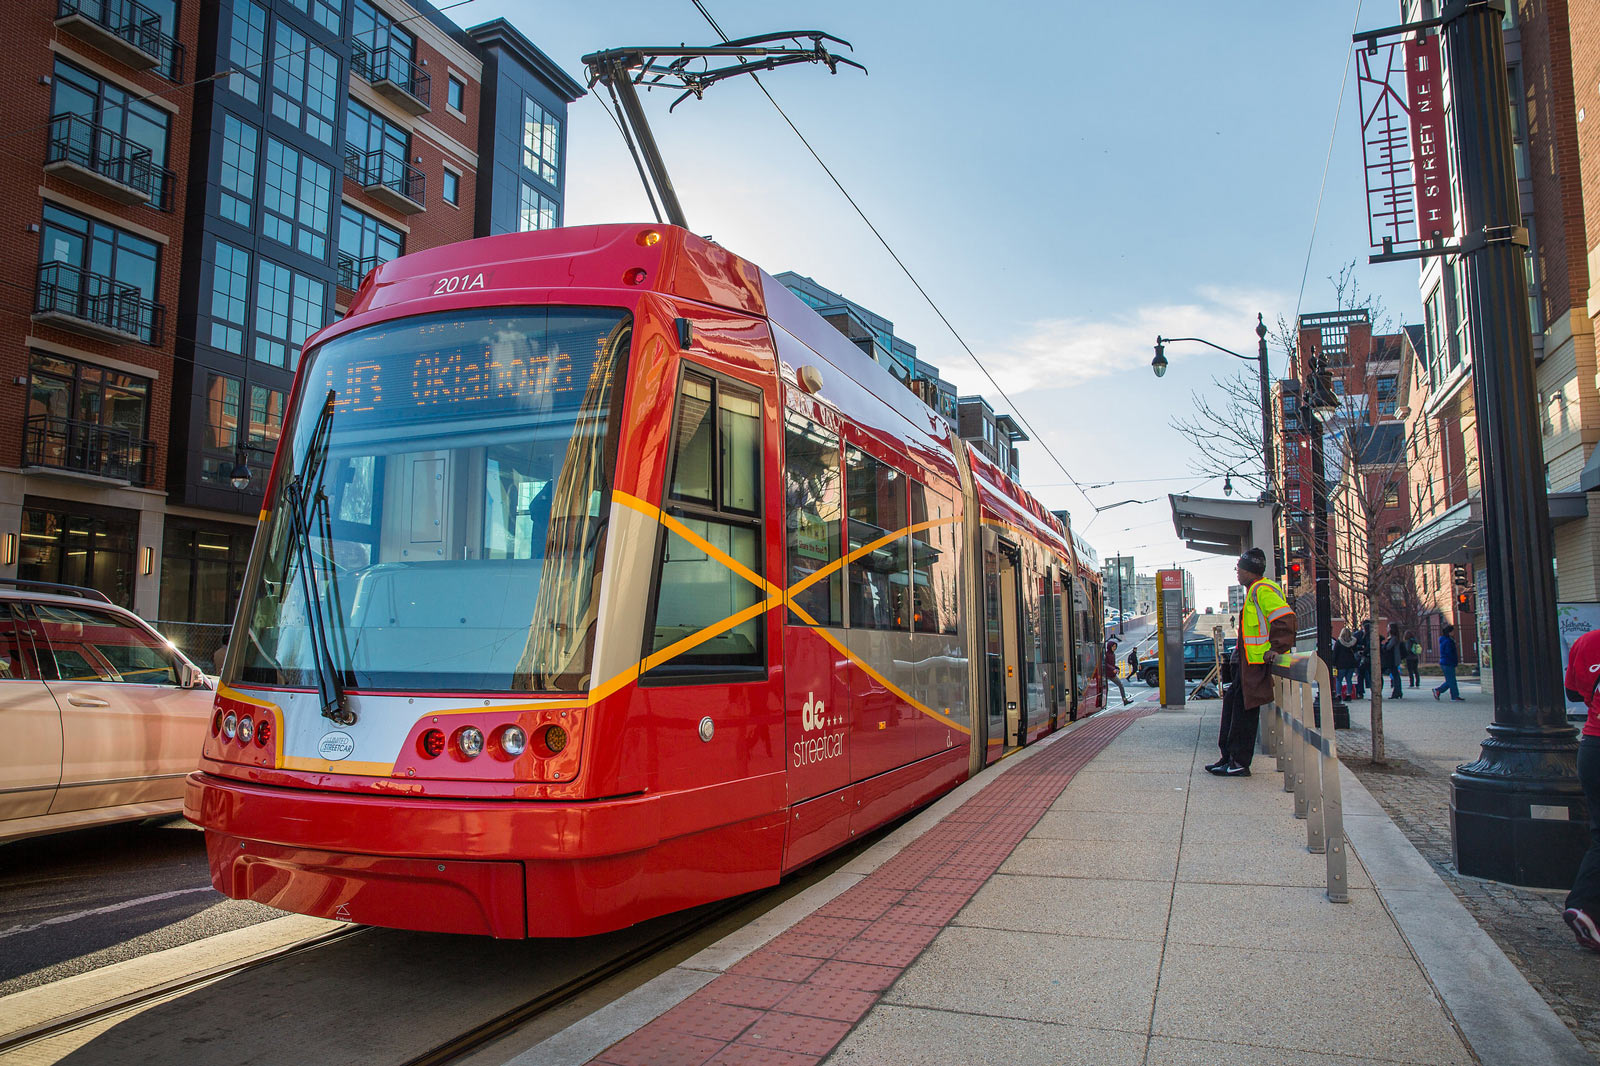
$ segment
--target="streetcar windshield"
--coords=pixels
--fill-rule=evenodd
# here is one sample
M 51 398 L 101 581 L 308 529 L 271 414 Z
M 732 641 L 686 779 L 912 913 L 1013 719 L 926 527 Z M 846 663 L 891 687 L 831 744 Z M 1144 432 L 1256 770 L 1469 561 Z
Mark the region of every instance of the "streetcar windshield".
M 610 434 L 631 332 L 629 316 L 621 310 L 589 308 L 495 308 L 413 317 L 372 326 L 331 340 L 308 355 L 302 395 L 278 463 L 272 514 L 259 539 L 250 592 L 241 605 L 246 645 L 235 658 L 240 681 L 296 687 L 315 687 L 320 657 L 347 687 L 384 690 L 529 692 L 581 690 L 587 686 L 597 603 L 595 595 L 614 455 Z M 292 499 L 303 500 L 304 523 L 291 515 Z

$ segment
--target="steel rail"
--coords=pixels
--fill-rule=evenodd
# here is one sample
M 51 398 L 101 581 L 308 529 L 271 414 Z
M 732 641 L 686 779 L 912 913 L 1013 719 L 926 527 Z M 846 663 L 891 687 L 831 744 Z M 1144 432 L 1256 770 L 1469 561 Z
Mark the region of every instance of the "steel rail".
M 50 1019 L 0 1038 L 1 1055 L 84 1026 L 273 962 L 366 931 L 372 927 L 357 925 L 326 932 L 232 962 L 173 979 Z

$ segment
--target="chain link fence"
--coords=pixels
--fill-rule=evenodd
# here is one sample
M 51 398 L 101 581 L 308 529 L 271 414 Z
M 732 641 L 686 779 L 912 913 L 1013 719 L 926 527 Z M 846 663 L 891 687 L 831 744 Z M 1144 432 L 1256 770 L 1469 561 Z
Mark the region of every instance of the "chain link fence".
M 230 625 L 174 621 L 151 620 L 149 624 L 170 641 L 206 673 L 214 674 L 221 668 L 219 650 L 226 645 L 231 629 Z

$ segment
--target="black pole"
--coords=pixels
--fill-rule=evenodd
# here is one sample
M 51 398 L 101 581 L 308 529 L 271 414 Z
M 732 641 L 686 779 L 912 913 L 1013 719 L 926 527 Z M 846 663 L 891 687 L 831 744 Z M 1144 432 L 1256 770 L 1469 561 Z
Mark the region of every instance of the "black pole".
M 1470 321 L 1487 581 L 1487 608 L 1493 643 L 1503 653 L 1493 661 L 1494 718 L 1477 761 L 1458 767 L 1452 778 L 1452 824 L 1455 861 L 1460 873 L 1536 887 L 1569 888 L 1587 843 L 1586 808 L 1576 774 L 1576 734 L 1566 721 L 1559 660 L 1552 536 L 1539 431 L 1524 256 L 1528 237 L 1521 227 L 1507 99 L 1508 85 L 1502 28 L 1503 0 L 1471 0 L 1443 28 L 1454 105 L 1452 111 L 1461 169 L 1462 243 Z
M 1265 481 L 1263 498 L 1269 502 L 1276 499 L 1274 440 L 1273 442 L 1270 391 L 1270 369 L 1266 337 L 1267 332 L 1262 315 L 1258 312 L 1258 324 L 1256 328 L 1258 339 L 1258 363 L 1260 398 L 1262 417 L 1262 441 Z M 1268 556 L 1268 575 L 1275 578 L 1281 577 L 1281 567 L 1276 542 Z M 1274 517 L 1273 526 L 1276 541 L 1276 522 Z
M 661 154 L 639 100 L 626 64 L 622 57 L 613 57 L 608 61 L 605 72 L 605 79 L 616 92 L 635 137 L 671 225 L 687 228 L 684 212 L 677 198 Z
M 1328 667 L 1329 677 L 1335 676 L 1332 660 L 1331 577 L 1334 555 L 1330 540 L 1325 444 L 1320 422 L 1319 407 L 1330 399 L 1325 393 L 1324 362 L 1318 351 L 1307 360 L 1308 379 L 1301 389 L 1301 415 L 1311 437 L 1313 466 L 1312 475 L 1313 537 L 1314 545 L 1311 555 L 1316 567 L 1314 590 L 1314 609 L 1316 617 L 1316 652 Z M 1335 728 L 1348 728 L 1348 709 L 1333 692 L 1327 702 L 1333 709 Z

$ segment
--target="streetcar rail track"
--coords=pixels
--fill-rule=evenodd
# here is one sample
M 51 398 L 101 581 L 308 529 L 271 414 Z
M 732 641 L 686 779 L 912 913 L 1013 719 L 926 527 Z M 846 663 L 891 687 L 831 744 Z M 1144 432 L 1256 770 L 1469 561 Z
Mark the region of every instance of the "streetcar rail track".
M 0 1056 L 5 1054 L 105 1019 L 295 955 L 367 931 L 370 926 L 354 925 L 325 932 L 194 973 L 175 978 L 58 1016 L 0 1037 Z

